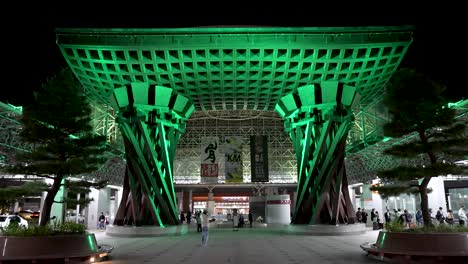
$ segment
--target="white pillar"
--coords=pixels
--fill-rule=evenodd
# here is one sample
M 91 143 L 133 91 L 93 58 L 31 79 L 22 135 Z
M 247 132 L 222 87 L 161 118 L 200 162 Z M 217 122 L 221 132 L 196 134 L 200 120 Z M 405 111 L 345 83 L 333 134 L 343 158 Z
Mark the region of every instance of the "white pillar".
M 87 217 L 87 225 L 88 229 L 95 229 L 97 228 L 97 224 L 98 214 L 97 216 L 98 208 L 98 204 L 99 194 L 99 190 L 98 190 L 94 188 L 90 188 L 90 192 L 88 193 L 88 197 L 94 199 L 94 200 L 89 203 L 87 207 L 88 211 L 86 215 Z
M 19 211 L 19 202 L 17 199 L 14 204 L 13 213 L 15 213 Z
M 432 177 L 427 187 L 432 189 L 432 192 L 428 194 L 428 200 L 429 208 L 432 208 L 433 213 L 435 214 L 439 208 L 439 207 L 443 207 L 443 211 L 446 215 L 447 209 L 446 198 L 445 194 L 444 181 L 444 177 L 439 176 L 439 177 Z
M 76 223 L 79 223 L 80 215 L 80 204 L 77 204 L 76 207 Z M 81 200 L 80 199 L 80 193 L 78 193 L 77 196 L 77 201 Z
M 180 192 L 176 192 L 177 202 L 177 208 L 180 214 L 181 211 L 183 211 L 183 191 L 178 191 Z
M 47 195 L 47 192 L 43 191 L 45 192 L 42 192 L 40 203 L 40 208 L 39 206 L 40 213 L 41 211 L 39 218 L 39 220 L 40 222 L 43 216 L 43 212 L 42 214 L 43 210 L 44 202 Z
M 110 200 L 109 219 L 110 217 L 109 221 L 112 225 L 115 217 L 116 211 L 116 202 L 115 198 Z
M 372 208 L 373 208 L 378 212 L 380 220 L 384 219 L 383 216 L 383 215 L 385 212 L 384 201 L 381 197 L 380 194 L 372 192 Z M 368 217 L 370 220 L 370 212 L 368 212 L 369 216 Z
M 110 187 L 106 187 L 101 189 L 90 188 L 91 192 L 89 194 L 89 198 L 95 199 L 89 203 L 88 208 L 88 215 L 87 213 L 88 221 L 88 228 L 95 229 L 97 225 L 98 218 L 102 211 L 105 215 L 105 213 L 110 211 Z
M 215 203 L 214 198 L 214 194 L 213 192 L 209 192 L 208 195 L 207 208 L 208 214 L 210 217 L 213 213 L 214 214 Z
M 269 195 L 266 199 L 266 223 L 277 224 L 288 224 L 291 222 L 290 215 L 290 195 Z
M 115 216 L 117 212 L 120 205 L 120 203 L 122 198 L 123 188 L 121 187 L 115 187 L 116 190 L 114 195 L 115 195 L 114 200 L 115 201 L 111 201 L 111 207 L 113 202 L 113 212 L 114 213 L 110 214 L 110 218 L 112 225 L 115 218 Z
M 64 212 L 66 208 L 66 204 L 64 203 L 59 203 L 53 202 L 50 216 L 52 219 L 55 215 L 55 221 L 60 222 L 60 223 L 64 221 Z M 63 201 L 63 198 L 66 197 L 66 190 L 65 190 L 63 185 L 62 185 L 56 195 L 54 199 L 54 201 L 59 201 L 57 202 Z M 64 178 L 61 183 L 64 184 L 65 180 Z
M 193 214 L 193 202 L 192 198 L 193 192 L 192 190 L 189 190 L 189 209 Z
M 50 218 L 54 217 L 55 216 L 56 221 L 62 222 L 64 219 L 65 214 L 66 204 L 62 203 L 57 203 L 53 202 L 50 214 Z M 66 189 L 65 191 L 64 186 L 61 186 L 54 199 L 54 201 L 62 201 L 66 194 Z M 46 192 L 42 192 L 42 194 L 40 204 L 40 220 L 41 220 L 44 214 L 43 213 L 44 209 L 43 208 L 46 197 L 48 193 Z M 51 179 L 45 179 L 45 183 L 49 185 L 53 185 L 53 180 Z M 64 178 L 61 183 L 64 184 L 65 180 Z

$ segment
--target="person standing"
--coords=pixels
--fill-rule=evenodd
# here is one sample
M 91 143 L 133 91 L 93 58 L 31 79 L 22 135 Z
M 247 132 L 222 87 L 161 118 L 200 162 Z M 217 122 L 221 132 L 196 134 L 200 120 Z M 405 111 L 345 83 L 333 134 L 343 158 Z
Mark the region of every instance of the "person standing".
M 252 228 L 253 224 L 253 216 L 251 211 L 249 211 L 248 217 L 250 228 Z
M 206 247 L 207 245 L 209 233 L 207 232 L 209 231 L 208 229 L 209 219 L 208 214 L 206 209 L 205 209 L 201 217 L 202 233 L 202 246 Z
M 439 207 L 439 209 L 436 214 L 436 220 L 440 223 L 438 224 L 443 224 L 445 219 L 443 212 L 443 208 L 441 207 Z
M 366 213 L 364 209 L 362 209 L 362 222 L 367 225 L 367 218 L 368 216 L 367 211 Z
M 184 211 L 181 211 L 180 216 L 180 222 L 182 225 L 185 221 L 185 216 L 183 212 Z
M 374 224 L 376 217 L 375 211 L 376 212 L 374 208 L 372 208 L 371 213 L 371 222 L 373 222 Z
M 453 225 L 454 223 L 454 218 L 452 210 L 449 209 L 447 212 L 446 221 L 449 225 Z
M 390 212 L 387 207 L 387 211 L 384 213 L 385 223 L 387 224 L 391 222 L 391 217 Z
M 233 216 L 233 229 L 234 227 L 233 231 L 238 231 L 239 223 L 239 216 L 237 212 L 237 209 L 234 209 Z
M 358 209 L 356 213 L 356 219 L 358 223 L 361 223 L 362 221 L 362 215 L 361 208 L 358 208 Z
M 101 212 L 101 214 L 98 219 L 98 225 L 100 229 L 104 229 L 105 227 L 105 216 L 103 212 Z
M 201 212 L 199 211 L 197 211 L 195 215 L 196 215 L 197 231 L 198 232 L 202 232 L 202 227 Z
M 187 213 L 187 217 L 186 218 L 187 224 L 191 225 L 189 224 L 191 224 L 191 219 L 192 216 L 191 213 L 190 209 Z
M 403 214 L 404 218 L 405 226 L 408 228 L 415 227 L 412 225 L 412 221 L 413 217 L 411 213 L 406 209 L 405 209 Z
M 110 223 L 110 217 L 109 212 L 106 212 L 105 217 L 105 225 L 106 229 L 107 227 Z
M 464 204 L 463 206 L 462 204 L 458 212 L 459 221 L 459 225 L 464 226 L 465 226 L 467 219 L 466 213 L 464 208 Z
M 245 222 L 244 221 L 244 217 L 242 213 L 239 215 L 239 227 L 242 228 L 244 227 Z
M 423 216 L 421 210 L 418 210 L 416 213 L 415 218 L 416 216 L 416 223 L 418 226 L 422 226 L 423 224 Z

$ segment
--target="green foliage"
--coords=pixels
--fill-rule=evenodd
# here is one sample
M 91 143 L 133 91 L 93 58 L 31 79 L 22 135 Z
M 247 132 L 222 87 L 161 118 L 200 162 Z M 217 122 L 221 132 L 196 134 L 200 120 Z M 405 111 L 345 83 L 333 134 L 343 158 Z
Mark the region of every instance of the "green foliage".
M 393 220 L 388 223 L 385 223 L 385 230 L 387 230 L 389 232 L 402 232 L 403 230 L 407 230 L 401 222 L 397 220 Z
M 385 229 L 389 232 L 394 232 L 417 233 L 468 233 L 468 227 L 461 226 L 456 224 L 452 225 L 443 224 L 434 226 L 424 227 L 407 228 L 397 221 L 393 221 L 385 225 Z
M 5 228 L 0 228 L 4 236 L 17 236 L 24 237 L 47 236 L 59 235 L 82 234 L 86 234 L 86 226 L 82 224 L 78 224 L 73 222 L 65 222 L 61 224 L 57 222 L 48 225 L 42 226 L 30 226 L 27 228 L 17 225 L 11 224 Z
M 463 168 L 454 164 L 444 163 L 434 163 L 436 164 L 428 165 L 425 167 L 413 167 L 399 166 L 395 168 L 389 170 L 383 171 L 379 171 L 378 174 L 381 177 L 387 179 L 391 179 L 399 181 L 404 181 L 415 180 L 420 178 L 429 177 L 436 177 L 440 175 L 449 174 L 458 174 L 463 172 Z
M 395 184 L 378 186 L 374 186 L 370 187 L 371 192 L 372 191 L 377 191 L 384 199 L 389 197 L 392 196 L 396 196 L 403 193 L 410 194 L 414 194 L 419 193 L 419 189 L 412 183 L 398 183 L 400 184 Z
M 67 208 L 76 208 L 77 205 L 84 206 L 84 207 L 94 200 L 93 198 L 86 198 L 86 194 L 90 193 L 90 187 L 95 187 L 93 188 L 99 189 L 103 188 L 107 185 L 107 181 L 91 182 L 83 180 L 79 181 L 74 181 L 66 180 L 64 186 L 68 191 L 68 197 L 65 197 L 62 202 L 64 202 L 67 204 Z M 81 194 L 79 201 L 77 198 L 77 194 Z
M 427 199 L 428 185 L 430 178 L 442 175 L 463 173 L 463 168 L 454 164 L 441 162 L 440 157 L 444 155 L 455 155 L 461 158 L 468 153 L 468 139 L 463 135 L 466 124 L 455 122 L 455 110 L 448 107 L 448 102 L 441 96 L 446 87 L 433 81 L 413 69 L 402 69 L 393 75 L 385 92 L 384 103 L 392 117 L 391 121 L 384 126 L 384 135 L 392 137 L 401 137 L 415 132 L 419 137 L 414 141 L 392 146 L 384 151 L 384 154 L 390 155 L 400 158 L 415 158 L 424 153 L 431 162 L 419 167 L 401 166 L 385 171 L 379 171 L 378 174 L 386 185 L 372 188 L 373 191 L 377 191 L 384 197 L 393 196 L 403 193 L 421 194 L 421 207 L 426 225 L 431 225 Z
M 35 146 L 31 152 L 17 152 L 15 163 L 2 169 L 8 173 L 30 175 L 52 179 L 54 182 L 48 190 L 48 195 L 44 204 L 43 212 L 46 217 L 44 221 L 48 219 L 53 200 L 63 179 L 70 175 L 76 175 L 93 172 L 106 160 L 104 156 L 106 149 L 105 137 L 96 135 L 91 124 L 91 117 L 92 111 L 82 88 L 75 78 L 70 70 L 63 70 L 47 81 L 36 95 L 33 103 L 24 107 L 21 122 L 23 128 L 20 136 L 22 141 Z M 46 222 L 41 222 L 42 226 Z
M 424 143 L 420 141 L 412 142 L 391 146 L 384 151 L 384 154 L 392 155 L 397 157 L 408 158 L 413 158 L 420 154 L 423 154 L 429 152 L 442 152 L 454 155 L 461 156 L 468 154 L 467 150 L 464 148 L 457 150 L 457 146 L 464 146 L 468 145 L 468 139 L 461 134 L 465 130 L 466 124 L 456 124 L 445 129 L 440 129 L 440 132 L 436 133 L 428 133 L 428 138 L 430 141 Z
M 73 222 L 64 222 L 64 223 L 56 225 L 54 228 L 54 229 L 57 233 L 64 234 L 84 234 L 86 231 L 86 226 L 82 224 L 80 224 Z
M 102 157 L 105 150 L 105 137 L 95 135 L 91 122 L 91 108 L 80 86 L 73 77 L 72 72 L 64 70 L 46 83 L 37 95 L 34 103 L 24 107 L 21 123 L 24 127 L 20 135 L 22 141 L 33 144 L 35 147 L 31 153 L 24 152 L 16 154 L 17 163 L 6 169 L 11 173 L 19 173 L 47 177 L 53 177 L 57 175 L 73 175 L 91 172 L 97 170 L 97 166 L 106 160 Z
M 40 195 L 43 191 L 47 190 L 48 186 L 44 183 L 40 181 L 29 181 L 24 184 L 20 186 L 16 186 L 2 187 L 0 189 L 0 207 L 8 207 L 15 202 L 18 198 L 30 196 L 36 196 Z
M 427 78 L 413 69 L 403 69 L 394 74 L 387 87 L 384 103 L 393 117 L 391 122 L 383 126 L 387 136 L 399 137 L 415 131 L 424 130 L 435 127 L 442 126 L 448 126 L 452 124 L 455 113 L 453 109 L 447 107 L 447 102 L 441 95 L 445 88 L 444 86 Z
M 83 207 L 85 207 L 91 202 L 95 200 L 92 198 L 80 197 L 79 201 L 78 199 L 66 197 L 66 198 L 63 199 L 63 202 L 66 203 L 67 208 L 76 208 L 77 205 L 79 205 Z

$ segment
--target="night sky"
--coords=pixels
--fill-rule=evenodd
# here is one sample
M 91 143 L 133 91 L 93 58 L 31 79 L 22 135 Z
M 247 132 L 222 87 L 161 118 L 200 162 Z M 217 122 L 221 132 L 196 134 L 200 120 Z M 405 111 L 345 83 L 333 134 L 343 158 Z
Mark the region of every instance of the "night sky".
M 149 8 L 145 11 L 129 9 L 125 6 L 116 8 L 96 7 L 92 8 L 72 9 L 65 7 L 56 10 L 41 6 L 36 12 L 32 9 L 6 20 L 2 18 L 2 22 L 6 29 L 7 39 L 3 54 L 4 65 L 9 65 L 4 73 L 7 79 L 1 87 L 0 101 L 20 105 L 26 104 L 32 100 L 32 91 L 36 90 L 45 79 L 66 64 L 55 42 L 54 28 L 60 27 L 182 27 L 227 25 L 232 26 L 308 26 L 312 27 L 323 26 L 362 26 L 413 25 L 417 28 L 414 33 L 414 40 L 401 66 L 415 67 L 435 79 L 443 82 L 448 86 L 447 95 L 452 101 L 468 98 L 468 88 L 461 82 L 462 76 L 467 75 L 462 57 L 466 57 L 466 45 L 461 39 L 465 30 L 457 20 L 462 20 L 466 14 L 462 16 L 454 13 L 455 7 L 448 13 L 437 5 L 432 11 L 412 9 L 400 12 L 401 7 L 388 7 L 377 12 L 369 12 L 360 8 L 354 10 L 345 8 L 340 11 L 319 12 L 311 6 L 288 8 L 281 7 L 266 9 L 259 8 L 251 11 L 240 8 L 234 12 L 223 13 L 222 8 L 217 6 L 205 7 L 198 6 L 196 12 L 188 8 L 182 11 L 162 5 L 163 10 Z

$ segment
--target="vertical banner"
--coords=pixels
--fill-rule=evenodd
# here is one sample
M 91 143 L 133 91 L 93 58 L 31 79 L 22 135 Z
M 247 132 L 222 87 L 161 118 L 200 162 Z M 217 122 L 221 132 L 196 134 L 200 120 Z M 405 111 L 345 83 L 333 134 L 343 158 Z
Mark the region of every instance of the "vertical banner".
M 217 181 L 218 174 L 219 168 L 218 164 L 219 158 L 219 141 L 218 137 L 201 137 L 201 173 L 202 181 L 204 177 L 211 177 L 215 178 L 216 183 Z
M 224 150 L 226 162 L 225 160 L 225 179 L 226 183 L 236 183 L 243 182 L 243 175 L 242 158 L 241 160 L 242 154 L 242 148 L 243 142 L 242 137 L 238 136 L 227 136 L 225 139 Z
M 251 156 L 251 182 L 269 182 L 268 159 L 268 148 L 267 144 L 268 140 L 267 136 L 250 136 Z

